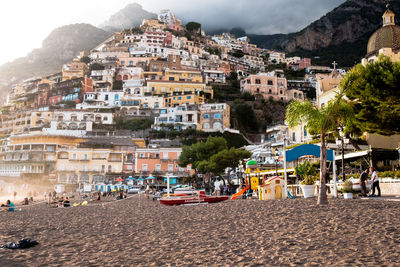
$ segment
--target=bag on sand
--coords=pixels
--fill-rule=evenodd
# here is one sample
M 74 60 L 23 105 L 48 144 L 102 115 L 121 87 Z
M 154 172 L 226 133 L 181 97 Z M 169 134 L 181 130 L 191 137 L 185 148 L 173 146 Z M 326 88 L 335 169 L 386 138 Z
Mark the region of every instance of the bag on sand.
M 1 247 L 1 248 L 8 249 L 24 249 L 29 248 L 35 246 L 39 244 L 37 241 L 30 239 L 23 239 L 16 243 L 11 242 L 13 243 L 6 244 L 2 246 Z

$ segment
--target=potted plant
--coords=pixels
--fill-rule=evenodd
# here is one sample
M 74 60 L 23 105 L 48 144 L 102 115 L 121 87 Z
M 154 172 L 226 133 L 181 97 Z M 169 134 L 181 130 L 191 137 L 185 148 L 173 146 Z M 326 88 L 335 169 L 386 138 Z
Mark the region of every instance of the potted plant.
M 346 180 L 343 185 L 342 192 L 345 200 L 346 199 L 353 199 L 353 185 L 352 181 L 348 180 Z
M 296 173 L 301 181 L 301 186 L 303 193 L 304 198 L 309 198 L 314 196 L 315 186 L 316 179 L 315 178 L 317 171 L 314 165 L 307 161 L 303 163 L 298 165 L 295 169 Z

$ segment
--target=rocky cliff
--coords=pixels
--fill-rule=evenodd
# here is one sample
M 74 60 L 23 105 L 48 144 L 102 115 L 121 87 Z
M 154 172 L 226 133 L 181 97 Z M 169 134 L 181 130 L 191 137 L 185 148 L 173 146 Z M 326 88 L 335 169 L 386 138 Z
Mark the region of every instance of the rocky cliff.
M 111 34 L 105 31 L 88 24 L 73 24 L 71 25 L 63 26 L 52 31 L 50 35 L 43 41 L 41 48 L 32 50 L 26 57 L 17 59 L 0 67 L 0 86 L 7 86 L 9 83 L 19 81 L 28 78 L 60 71 L 63 64 L 71 60 L 78 55 L 80 51 L 91 49 L 106 39 Z
M 107 31 L 112 32 L 118 31 L 122 29 L 127 29 L 131 27 L 139 26 L 142 23 L 143 19 L 157 18 L 157 14 L 152 13 L 147 11 L 142 8 L 142 6 L 136 3 L 131 3 L 121 10 L 113 15 L 105 22 L 99 26 L 103 29 Z
M 386 8 L 383 0 L 348 0 L 307 27 L 299 32 L 285 35 L 272 35 L 266 36 L 254 35 L 250 38 L 260 46 L 265 48 L 278 49 L 291 53 L 295 52 L 306 56 L 317 57 L 317 61 L 327 63 L 337 57 L 342 60 L 342 65 L 351 66 L 365 55 L 366 47 L 369 38 L 372 33 L 382 25 L 382 14 Z M 398 22 L 400 15 L 400 0 L 391 0 L 391 8 L 397 15 Z

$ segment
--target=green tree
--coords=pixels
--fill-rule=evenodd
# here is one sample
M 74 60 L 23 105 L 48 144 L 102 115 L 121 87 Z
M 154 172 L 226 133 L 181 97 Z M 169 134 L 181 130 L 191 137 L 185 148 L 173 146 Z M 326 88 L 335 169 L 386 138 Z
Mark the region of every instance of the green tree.
M 228 184 L 233 185 L 233 184 L 230 178 L 230 173 L 235 167 L 239 165 L 239 161 L 251 157 L 251 152 L 243 149 L 239 149 L 232 147 L 233 148 L 223 150 L 214 155 L 208 160 L 203 161 L 199 163 L 199 169 L 203 169 L 203 170 L 217 174 L 224 174 L 225 170 L 229 168 L 227 175 Z
M 239 124 L 243 127 L 247 129 L 251 130 L 255 132 L 258 130 L 258 123 L 253 108 L 249 105 L 245 103 L 243 104 L 238 104 L 235 108 L 235 114 Z
M 201 24 L 196 22 L 190 22 L 186 24 L 186 30 L 192 33 L 200 33 L 201 29 Z
M 88 64 L 91 62 L 91 58 L 87 56 L 84 56 L 80 58 L 80 62 L 82 62 Z
M 399 122 L 400 114 L 400 63 L 391 62 L 388 57 L 380 57 L 378 61 L 364 66 L 360 64 L 353 68 L 345 77 L 342 82 L 342 88 L 344 88 L 347 97 L 353 101 L 354 107 L 356 114 L 356 125 L 363 131 L 385 135 L 390 135 L 400 133 L 400 126 Z
M 230 55 L 237 58 L 241 58 L 245 55 L 243 51 L 241 50 L 234 50 L 234 51 L 229 53 Z
M 119 80 L 115 80 L 113 83 L 112 90 L 122 90 L 123 88 L 123 81 Z
M 336 131 L 339 124 L 343 125 L 346 129 L 347 126 L 352 127 L 355 118 L 353 108 L 343 99 L 344 91 L 340 90 L 335 99 L 322 108 L 315 107 L 311 102 L 305 101 L 294 101 L 289 104 L 286 110 L 286 120 L 290 128 L 305 123 L 307 130 L 313 135 L 319 135 L 321 142 L 320 171 L 321 169 L 320 186 L 320 191 L 318 199 L 318 204 L 327 204 L 326 185 L 327 157 L 327 135 L 331 132 Z
M 90 68 L 89 66 L 90 71 L 97 70 L 104 70 L 104 66 L 98 63 L 97 63 L 90 64 Z
M 184 167 L 191 164 L 194 169 L 198 169 L 200 162 L 209 160 L 211 157 L 219 152 L 228 148 L 226 140 L 222 137 L 208 137 L 205 142 L 199 142 L 194 144 L 190 146 L 184 146 L 180 155 L 178 164 L 182 167 Z M 199 169 L 200 172 L 204 171 L 204 169 Z

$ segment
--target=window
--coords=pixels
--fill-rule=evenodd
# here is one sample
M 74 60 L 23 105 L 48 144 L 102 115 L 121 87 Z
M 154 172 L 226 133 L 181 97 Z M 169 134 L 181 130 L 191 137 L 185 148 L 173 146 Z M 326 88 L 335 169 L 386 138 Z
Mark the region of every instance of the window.
M 105 100 L 109 100 L 108 94 L 105 95 Z
M 206 113 L 203 115 L 204 120 L 205 119 L 209 119 L 210 117 L 210 115 Z
M 182 97 L 178 97 L 178 100 L 182 100 Z
M 187 96 L 188 101 L 190 98 L 191 100 L 191 96 Z
M 161 165 L 160 164 L 156 164 L 155 171 L 161 171 Z
M 208 123 L 203 123 L 203 124 L 202 128 L 205 129 L 209 129 L 210 128 L 210 124 Z
M 65 169 L 65 168 L 64 164 L 60 164 L 59 169 L 60 171 L 64 171 Z
M 304 137 L 307 137 L 307 130 L 305 125 L 304 128 Z
M 168 152 L 164 152 L 163 154 L 163 158 L 166 159 L 168 159 Z
M 292 134 L 292 139 L 295 143 L 296 139 L 296 136 L 294 131 Z
M 98 165 L 94 165 L 93 168 L 93 170 L 97 172 L 98 170 Z
M 173 77 L 169 77 L 169 81 L 174 81 L 176 79 Z
M 125 66 L 125 61 L 121 61 L 121 66 Z
M 168 164 L 168 172 L 172 172 L 173 170 L 173 164 Z
M 142 167 L 142 171 L 148 171 L 148 164 L 143 164 Z
M 72 165 L 70 165 L 69 168 L 70 171 L 73 171 L 74 170 L 74 166 Z
M 261 83 L 260 79 L 256 79 L 255 82 L 257 84 L 261 84 Z
M 215 113 L 213 117 L 215 119 L 221 119 L 221 117 L 222 117 L 220 113 Z
M 114 100 L 118 101 L 119 99 L 119 95 L 117 94 L 114 95 Z
M 284 91 L 280 90 L 280 94 L 283 94 L 283 92 Z
M 269 91 L 270 95 L 272 92 L 272 90 L 270 88 Z
M 82 167 L 82 171 L 87 171 L 87 165 L 83 165 Z
M 88 154 L 84 154 L 84 160 L 88 160 Z
M 77 159 L 77 155 L 75 154 L 76 153 L 72 154 L 72 159 L 76 160 Z
M 272 80 L 268 80 L 268 85 L 273 85 L 273 81 Z

